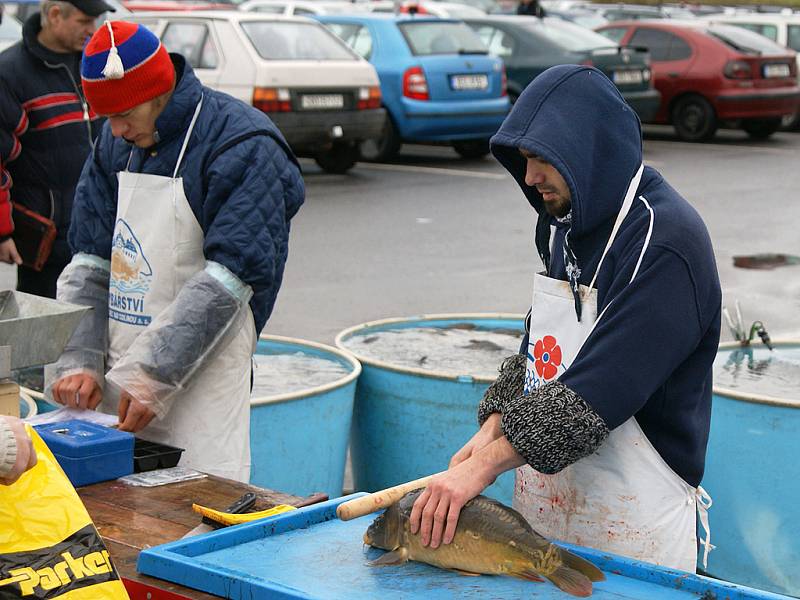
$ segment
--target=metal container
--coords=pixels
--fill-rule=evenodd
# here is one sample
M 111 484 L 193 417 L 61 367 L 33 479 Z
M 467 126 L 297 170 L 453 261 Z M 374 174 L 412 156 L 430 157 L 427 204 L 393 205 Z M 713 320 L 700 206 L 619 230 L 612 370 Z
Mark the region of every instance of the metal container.
M 800 507 L 800 461 L 800 380 L 781 397 L 760 395 L 714 386 L 711 428 L 703 486 L 714 499 L 709 514 L 713 542 L 717 548 L 709 554 L 708 573 L 718 578 L 769 591 L 800 596 Z M 744 357 L 746 362 L 767 360 L 771 352 L 761 344 L 754 344 L 747 353 L 737 342 L 720 345 L 716 361 L 737 361 Z M 776 351 L 800 362 L 800 340 L 773 341 Z
M 12 370 L 51 363 L 57 360 L 83 316 L 90 308 L 19 292 L 18 291 L 0 291 L 0 346 L 11 346 L 11 355 L 10 366 Z
M 469 373 L 448 373 L 396 365 L 364 356 L 356 351 L 355 355 L 364 368 L 357 387 L 351 441 L 351 454 L 355 489 L 361 491 L 376 491 L 446 469 L 451 456 L 464 445 L 477 430 L 477 406 L 494 377 L 476 376 Z M 353 337 L 383 331 L 420 327 L 447 327 L 456 324 L 469 324 L 486 329 L 496 328 L 519 329 L 521 336 L 523 331 L 523 316 L 508 314 L 444 314 L 375 321 L 356 326 L 343 331 L 336 336 L 336 346 L 348 350 L 347 342 Z M 510 471 L 499 477 L 484 493 L 510 505 L 513 497 L 514 473 Z
M 323 344 L 292 338 L 266 335 L 261 337 L 257 345 L 256 354 L 293 354 L 299 352 L 309 356 L 337 362 L 349 371 L 346 376 L 330 383 L 293 392 L 251 399 L 251 484 L 302 496 L 321 491 L 332 497 L 338 497 L 342 492 L 348 441 L 350 431 L 356 382 L 361 372 L 361 365 L 351 354 Z

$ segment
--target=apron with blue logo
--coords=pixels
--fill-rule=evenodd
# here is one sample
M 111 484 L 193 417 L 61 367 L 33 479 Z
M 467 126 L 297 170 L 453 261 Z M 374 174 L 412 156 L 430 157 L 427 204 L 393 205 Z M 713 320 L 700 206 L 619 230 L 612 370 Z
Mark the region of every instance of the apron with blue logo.
M 187 281 L 206 266 L 203 250 L 204 234 L 188 203 L 179 169 L 194 126 L 202 106 L 201 97 L 185 137 L 172 177 L 168 177 L 122 171 L 118 175 L 118 205 L 112 249 L 109 306 L 109 369 L 119 360 L 140 333 L 170 304 Z M 164 417 L 155 419 L 136 437 L 184 448 L 180 465 L 247 483 L 250 471 L 249 410 L 251 356 L 255 346 L 255 328 L 252 313 L 247 306 L 247 318 L 229 345 L 210 360 L 171 401 L 171 408 Z M 105 393 L 102 410 L 115 414 L 119 400 Z

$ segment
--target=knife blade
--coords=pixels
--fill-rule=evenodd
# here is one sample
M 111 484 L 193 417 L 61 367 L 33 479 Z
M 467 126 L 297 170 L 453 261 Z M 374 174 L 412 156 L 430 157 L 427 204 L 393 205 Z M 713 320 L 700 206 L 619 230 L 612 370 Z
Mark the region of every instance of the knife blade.
M 256 494 L 252 492 L 247 492 L 241 496 L 238 500 L 226 508 L 225 512 L 237 514 L 245 512 L 254 506 L 257 498 Z M 207 517 L 203 517 L 201 524 L 192 529 L 180 538 L 182 539 L 209 532 L 219 528 L 219 524 Z

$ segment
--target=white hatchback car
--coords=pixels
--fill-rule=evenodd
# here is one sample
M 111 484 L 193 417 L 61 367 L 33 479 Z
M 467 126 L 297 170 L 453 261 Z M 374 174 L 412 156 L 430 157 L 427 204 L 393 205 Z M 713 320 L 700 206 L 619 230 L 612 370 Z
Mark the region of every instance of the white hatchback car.
M 362 141 L 380 137 L 387 116 L 381 105 L 380 85 L 375 68 L 319 23 L 300 17 L 288 17 L 236 11 L 160 12 L 126 14 L 126 19 L 145 25 L 160 37 L 167 50 L 184 56 L 204 84 L 247 102 L 266 113 L 275 122 L 297 155 L 313 157 L 325 171 L 343 174 L 357 162 L 359 145 Z

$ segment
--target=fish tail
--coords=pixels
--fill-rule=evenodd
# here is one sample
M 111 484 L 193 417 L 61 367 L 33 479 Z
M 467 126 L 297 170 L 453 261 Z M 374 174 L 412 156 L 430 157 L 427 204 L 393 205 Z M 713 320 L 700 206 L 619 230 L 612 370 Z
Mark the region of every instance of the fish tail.
M 604 581 L 606 579 L 604 573 L 597 567 L 589 561 L 562 548 L 561 553 L 561 558 L 563 565 L 571 569 L 579 572 L 588 578 L 592 582 Z
M 590 579 L 582 573 L 565 565 L 561 565 L 554 572 L 546 576 L 553 584 L 563 591 L 577 597 L 587 597 L 591 595 L 593 587 Z

